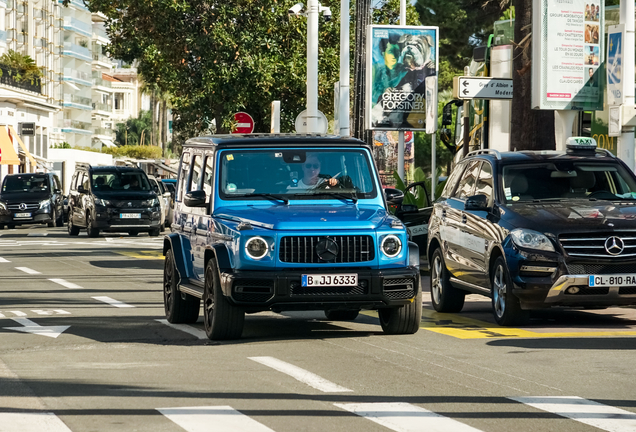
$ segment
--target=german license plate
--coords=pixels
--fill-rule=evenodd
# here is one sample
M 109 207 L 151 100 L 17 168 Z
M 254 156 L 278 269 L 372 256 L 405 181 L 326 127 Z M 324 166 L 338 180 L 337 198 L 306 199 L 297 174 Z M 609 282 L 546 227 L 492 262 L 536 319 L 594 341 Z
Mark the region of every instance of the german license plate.
M 139 219 L 141 218 L 141 214 L 139 213 L 121 213 L 120 216 L 121 219 Z
M 632 286 L 636 286 L 636 274 L 625 274 L 621 275 L 589 275 L 589 287 L 615 287 Z
M 14 216 L 14 218 L 29 218 L 31 217 L 31 213 L 15 213 Z
M 310 274 L 312 275 L 303 274 L 301 283 L 303 287 L 320 286 L 356 286 L 358 282 L 358 274 Z

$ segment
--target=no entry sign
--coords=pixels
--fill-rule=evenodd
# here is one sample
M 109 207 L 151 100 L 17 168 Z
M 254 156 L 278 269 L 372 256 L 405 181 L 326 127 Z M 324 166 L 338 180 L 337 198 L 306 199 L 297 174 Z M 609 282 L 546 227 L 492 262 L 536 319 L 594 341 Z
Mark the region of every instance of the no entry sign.
M 232 133 L 243 134 L 248 134 L 253 132 L 254 128 L 254 121 L 252 117 L 248 113 L 242 112 L 238 112 L 233 116 L 236 122 L 236 126 Z

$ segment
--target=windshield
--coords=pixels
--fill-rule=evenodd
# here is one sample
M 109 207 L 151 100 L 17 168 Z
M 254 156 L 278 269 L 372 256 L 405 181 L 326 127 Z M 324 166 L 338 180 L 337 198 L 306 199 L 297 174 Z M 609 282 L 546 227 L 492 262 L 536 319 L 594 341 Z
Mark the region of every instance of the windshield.
M 2 189 L 2 193 L 23 192 L 49 192 L 49 187 L 46 175 L 16 175 L 14 176 L 7 176 L 4 181 Z
M 344 149 L 331 148 L 316 150 L 293 150 L 285 149 L 257 150 L 243 149 L 222 151 L 220 157 L 220 196 L 224 199 L 279 199 L 283 200 L 320 199 L 358 199 L 373 198 L 377 195 L 372 168 L 367 152 L 361 149 Z
M 513 202 L 543 200 L 580 199 L 636 199 L 636 182 L 633 176 L 620 164 L 596 163 L 589 161 L 566 161 L 537 164 L 509 165 L 503 167 L 503 189 L 506 202 Z
M 149 183 L 146 175 L 140 171 L 98 171 L 91 174 L 91 182 L 93 189 L 97 192 L 102 191 L 106 192 L 119 191 L 149 191 L 153 190 Z

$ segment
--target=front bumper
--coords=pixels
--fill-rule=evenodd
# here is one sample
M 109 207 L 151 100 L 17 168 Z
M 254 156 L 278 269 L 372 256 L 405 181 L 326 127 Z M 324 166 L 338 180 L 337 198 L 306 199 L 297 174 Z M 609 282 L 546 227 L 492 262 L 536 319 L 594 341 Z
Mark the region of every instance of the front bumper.
M 53 222 L 51 211 L 48 209 L 38 209 L 40 210 L 33 211 L 15 212 L 10 210 L 4 211 L 0 214 L 0 224 L 5 225 L 9 224 L 14 225 L 39 224 Z M 28 217 L 16 217 L 16 215 L 21 213 L 28 213 L 31 215 Z
M 94 227 L 101 231 L 110 232 L 133 231 L 145 232 L 159 229 L 161 225 L 161 214 L 158 208 L 156 210 L 150 209 L 127 209 L 123 211 L 119 209 L 107 209 L 97 208 L 95 214 Z M 139 214 L 140 218 L 120 218 L 121 213 L 128 214 Z
M 405 305 L 412 302 L 421 289 L 419 269 L 415 267 L 379 270 L 363 269 L 338 269 L 337 273 L 358 273 L 358 286 L 328 287 L 301 287 L 301 276 L 305 274 L 320 273 L 314 269 L 302 271 L 292 270 L 273 273 L 267 272 L 245 271 L 221 274 L 221 283 L 224 294 L 236 304 L 242 306 L 248 311 L 257 311 L 272 310 L 277 312 L 287 310 L 363 309 L 375 309 Z

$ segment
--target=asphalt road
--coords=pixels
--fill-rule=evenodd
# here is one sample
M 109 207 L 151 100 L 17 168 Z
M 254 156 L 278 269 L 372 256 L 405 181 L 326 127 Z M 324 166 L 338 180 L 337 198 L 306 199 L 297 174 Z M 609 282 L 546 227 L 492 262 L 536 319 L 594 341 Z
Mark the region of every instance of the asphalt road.
M 636 348 L 636 308 L 617 308 L 596 311 L 552 310 L 534 314 L 530 327 L 504 329 L 494 324 L 487 299 L 471 295 L 462 314 L 437 314 L 431 309 L 426 292 L 421 329 L 416 335 L 384 336 L 374 312 L 363 313 L 353 322 L 329 322 L 321 312 L 248 315 L 242 340 L 218 343 L 205 339 L 202 323 L 172 327 L 163 320 L 161 238 L 110 235 L 69 237 L 65 228 L 23 227 L 0 231 L 0 432 L 177 431 L 269 431 L 284 432 L 307 431 L 473 431 L 496 432 L 523 431 L 636 431 L 636 382 L 633 359 Z

